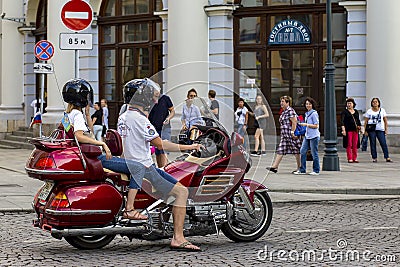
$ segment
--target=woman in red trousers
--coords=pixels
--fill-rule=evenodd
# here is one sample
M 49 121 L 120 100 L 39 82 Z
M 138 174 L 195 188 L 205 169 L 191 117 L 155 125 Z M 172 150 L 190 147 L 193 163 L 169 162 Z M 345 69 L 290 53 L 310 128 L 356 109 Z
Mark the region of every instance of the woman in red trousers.
M 341 128 L 342 128 L 343 141 L 346 148 L 347 155 L 347 159 L 349 163 L 358 163 L 357 156 L 357 151 L 359 147 L 359 132 L 361 128 L 361 124 L 358 111 L 355 108 L 356 104 L 353 98 L 346 98 L 346 109 L 341 113 L 342 121 L 341 119 L 342 124 Z

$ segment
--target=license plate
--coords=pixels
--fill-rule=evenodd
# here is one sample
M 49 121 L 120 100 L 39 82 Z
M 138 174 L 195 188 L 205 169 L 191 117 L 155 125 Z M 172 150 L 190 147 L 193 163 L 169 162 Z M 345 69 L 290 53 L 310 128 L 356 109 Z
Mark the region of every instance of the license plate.
M 53 186 L 54 186 L 54 182 L 50 181 L 46 181 L 42 188 L 42 189 L 38 197 L 39 200 L 41 200 L 41 203 L 46 200 L 52 190 Z

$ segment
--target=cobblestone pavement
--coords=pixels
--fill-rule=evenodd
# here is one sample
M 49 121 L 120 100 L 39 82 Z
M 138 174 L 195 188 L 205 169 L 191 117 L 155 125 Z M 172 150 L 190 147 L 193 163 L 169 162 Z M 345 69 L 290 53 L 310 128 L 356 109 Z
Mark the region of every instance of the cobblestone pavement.
M 190 253 L 170 251 L 168 240 L 153 242 L 135 240 L 131 242 L 124 238 L 117 238 L 109 245 L 103 249 L 91 251 L 80 251 L 72 247 L 64 240 L 57 240 L 49 236 L 49 234 L 31 226 L 32 213 L 0 213 L 0 245 L 2 252 L 0 256 L 0 266 L 204 266 L 347 266 L 400 266 L 400 204 L 397 199 L 391 200 L 342 201 L 310 203 L 279 203 L 274 206 L 274 216 L 270 229 L 266 235 L 255 243 L 234 243 L 223 236 L 193 237 L 189 239 L 200 246 L 205 251 L 198 253 Z M 312 258 L 313 252 L 316 258 Z

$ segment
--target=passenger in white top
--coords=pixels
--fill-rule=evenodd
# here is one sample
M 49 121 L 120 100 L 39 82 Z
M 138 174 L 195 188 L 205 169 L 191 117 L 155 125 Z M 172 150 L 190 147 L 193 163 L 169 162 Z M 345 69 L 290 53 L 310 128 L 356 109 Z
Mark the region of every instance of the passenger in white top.
M 102 163 L 103 167 L 113 171 L 132 175 L 131 176 L 129 187 L 130 190 L 138 190 L 141 186 L 145 171 L 144 165 L 134 161 L 112 156 L 110 150 L 105 142 L 93 139 L 88 133 L 93 129 L 92 121 L 89 112 L 91 100 L 92 102 L 93 91 L 89 83 L 82 79 L 74 79 L 69 81 L 64 85 L 62 94 L 64 101 L 68 103 L 66 111 L 69 120 L 63 119 L 63 124 L 68 122 L 73 128 L 74 134 L 78 142 L 91 144 L 101 146 L 104 150 L 106 154 L 101 154 L 98 158 Z M 143 220 L 148 218 L 146 216 L 142 215 L 131 206 L 129 211 L 131 215 L 128 215 L 128 211 L 124 211 L 124 217 L 135 220 Z M 82 110 L 83 106 L 85 109 L 86 121 Z

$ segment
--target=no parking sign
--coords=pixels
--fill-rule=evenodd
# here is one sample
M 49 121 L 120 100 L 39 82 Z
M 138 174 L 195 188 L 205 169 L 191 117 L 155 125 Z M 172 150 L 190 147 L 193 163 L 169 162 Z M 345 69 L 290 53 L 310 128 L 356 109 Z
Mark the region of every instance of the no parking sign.
M 49 41 L 45 40 L 42 40 L 35 44 L 34 51 L 35 57 L 39 59 L 40 60 L 46 61 L 51 59 L 54 54 L 54 47 Z

